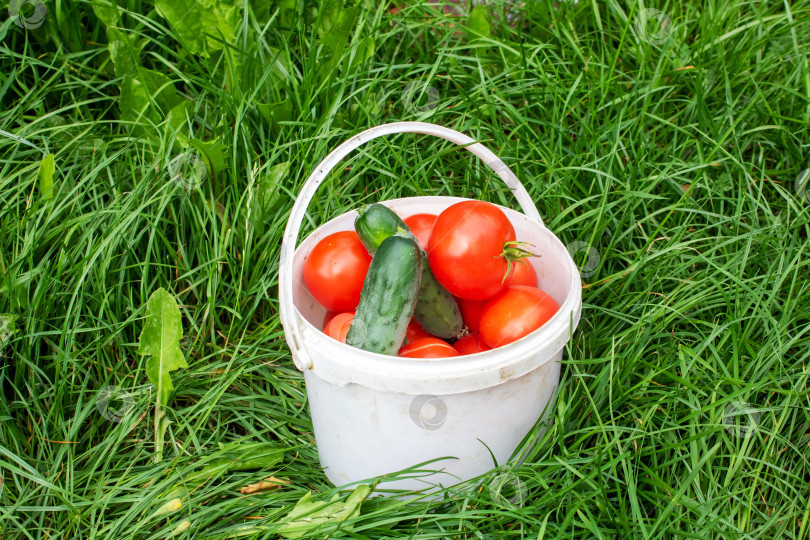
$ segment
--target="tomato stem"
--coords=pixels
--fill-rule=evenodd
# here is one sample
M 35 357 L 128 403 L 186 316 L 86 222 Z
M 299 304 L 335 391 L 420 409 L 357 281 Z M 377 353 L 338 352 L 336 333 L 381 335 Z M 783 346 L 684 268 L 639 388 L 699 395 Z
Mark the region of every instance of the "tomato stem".
M 512 270 L 513 264 L 515 262 L 525 264 L 529 264 L 525 261 L 521 259 L 528 257 L 538 257 L 542 256 L 526 249 L 526 246 L 535 247 L 533 244 L 521 241 L 511 241 L 505 243 L 502 252 L 499 256 L 504 258 L 507 262 L 507 270 L 502 279 L 501 283 L 504 283 Z
M 456 340 L 460 339 L 470 334 L 471 333 L 469 329 L 465 324 L 455 337 Z

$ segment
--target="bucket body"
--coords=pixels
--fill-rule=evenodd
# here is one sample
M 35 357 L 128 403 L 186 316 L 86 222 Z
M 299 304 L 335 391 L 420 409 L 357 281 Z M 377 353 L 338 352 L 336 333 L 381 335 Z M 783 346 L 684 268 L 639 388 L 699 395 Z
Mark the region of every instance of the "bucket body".
M 411 490 L 453 485 L 477 476 L 506 461 L 552 403 L 559 380 L 561 352 L 580 319 L 581 307 L 581 286 L 578 271 L 564 245 L 544 225 L 516 211 L 501 207 L 515 228 L 517 239 L 532 244 L 532 251 L 540 255 L 529 259 L 538 275 L 539 286 L 559 303 L 560 311 L 540 329 L 509 345 L 474 355 L 443 359 L 400 358 L 374 354 L 347 346 L 321 333 L 325 309 L 309 294 L 303 280 L 304 259 L 317 242 L 334 232 L 352 230 L 356 212 L 352 211 L 323 224 L 295 249 L 292 264 L 292 316 L 299 333 L 299 354 L 306 355 L 305 380 L 320 461 L 330 482 L 341 485 L 407 469 L 431 460 L 438 460 L 380 487 Z M 415 197 L 382 202 L 404 218 L 417 213 L 438 214 L 450 205 L 466 199 L 451 197 Z

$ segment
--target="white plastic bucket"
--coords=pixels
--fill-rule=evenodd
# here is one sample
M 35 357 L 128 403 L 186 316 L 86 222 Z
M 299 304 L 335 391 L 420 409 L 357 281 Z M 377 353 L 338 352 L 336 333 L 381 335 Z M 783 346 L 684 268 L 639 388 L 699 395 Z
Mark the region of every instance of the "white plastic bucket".
M 510 169 L 488 149 L 457 131 L 422 122 L 400 122 L 373 127 L 347 140 L 322 161 L 304 185 L 292 209 L 282 242 L 279 276 L 280 316 L 296 367 L 304 373 L 320 462 L 330 482 L 342 485 L 406 469 L 430 460 L 448 458 L 420 468 L 423 473 L 383 485 L 387 488 L 423 490 L 437 485 L 449 486 L 480 475 L 496 466 L 505 463 L 551 402 L 558 384 L 562 350 L 579 322 L 581 311 L 581 284 L 578 270 L 564 245 L 544 225 L 530 197 Z M 443 359 L 416 359 L 380 355 L 353 348 L 326 336 L 320 329 L 326 311 L 306 290 L 302 275 L 304 259 L 317 242 L 336 231 L 353 230 L 355 210 L 326 222 L 295 248 L 303 217 L 318 186 L 341 159 L 365 142 L 383 135 L 408 132 L 432 135 L 454 142 L 484 160 L 510 186 L 525 214 L 501 207 L 515 228 L 517 239 L 528 242 L 540 257 L 531 259 L 541 287 L 559 303 L 560 309 L 553 318 L 535 332 L 511 344 L 479 354 Z M 437 213 L 463 199 L 452 197 L 414 197 L 383 202 L 404 218 L 417 213 Z

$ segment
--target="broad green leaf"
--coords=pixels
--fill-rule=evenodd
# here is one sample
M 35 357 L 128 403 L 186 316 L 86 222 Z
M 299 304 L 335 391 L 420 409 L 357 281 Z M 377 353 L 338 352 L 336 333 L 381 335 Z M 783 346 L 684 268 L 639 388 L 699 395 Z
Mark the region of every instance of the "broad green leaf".
M 152 98 L 165 114 L 175 106 L 182 102 L 184 98 L 178 95 L 174 84 L 169 77 L 160 72 L 142 68 L 138 68 L 138 79 L 144 83 L 149 91 Z
M 12 314 L 0 314 L 0 347 L 4 346 L 16 330 L 15 326 L 16 316 Z
M 210 33 L 217 24 L 217 17 L 209 11 L 202 9 L 202 5 L 196 0 L 156 0 L 155 5 L 160 15 L 167 20 L 186 50 L 193 54 L 201 54 L 208 56 L 205 50 L 205 34 L 206 30 Z
M 320 41 L 325 48 L 326 60 L 320 68 L 320 75 L 322 79 L 326 78 L 339 62 L 344 50 L 348 44 L 351 32 L 354 28 L 359 12 L 359 7 L 345 7 L 341 9 L 337 4 L 330 4 L 322 9 L 321 18 L 318 28 L 321 36 Z
M 278 130 L 280 126 L 278 122 L 283 122 L 290 121 L 292 117 L 292 105 L 289 99 L 277 103 L 269 104 L 256 103 L 257 109 L 262 117 L 274 130 Z
M 119 107 L 122 119 L 139 123 L 150 119 L 152 124 L 158 124 L 158 116 L 153 109 L 153 105 L 150 99 L 150 94 L 148 86 L 134 76 L 129 75 L 122 81 L 119 102 Z
M 192 138 L 187 140 L 188 145 L 199 151 L 206 163 L 209 173 L 214 177 L 225 170 L 226 154 L 225 156 L 226 147 L 218 138 L 208 141 L 204 141 Z
M 107 0 L 95 0 L 92 6 L 95 15 L 107 26 L 106 33 L 108 44 L 108 48 L 117 76 L 124 76 L 135 72 L 139 64 L 140 52 L 148 41 L 144 38 L 140 38 L 134 33 L 130 34 L 116 27 L 120 25 L 117 3 Z
M 469 17 L 467 25 L 467 32 L 471 40 L 474 40 L 483 37 L 489 37 L 491 27 L 488 18 L 486 5 L 479 5 L 474 7 Z
M 228 464 L 228 471 L 239 470 L 244 470 L 266 468 L 274 465 L 282 460 L 284 451 L 263 442 L 247 443 L 235 443 L 218 443 L 219 450 L 227 454 L 210 462 L 219 465 Z
M 210 52 L 223 49 L 225 44 L 234 44 L 240 16 L 241 2 L 234 3 L 223 0 L 156 0 L 155 5 L 160 15 L 167 20 L 188 52 L 206 57 L 210 57 Z
M 108 50 L 115 69 L 116 76 L 124 76 L 137 70 L 139 63 L 141 51 L 147 42 L 145 39 L 139 39 L 137 36 L 128 34 L 115 28 L 107 27 Z
M 272 13 L 275 2 L 272 0 L 249 0 L 249 4 L 258 22 L 263 25 L 267 23 Z
M 190 101 L 184 101 L 171 108 L 165 122 L 169 124 L 169 128 L 175 137 L 172 143 L 172 152 L 178 154 L 183 151 L 183 147 L 188 148 L 188 135 L 191 128 L 189 125 L 189 119 L 193 117 L 194 113 L 194 104 Z
M 204 465 L 200 470 L 191 473 L 183 479 L 183 483 L 174 485 L 172 489 L 162 496 L 166 499 L 187 496 L 188 490 L 208 480 L 218 478 L 227 473 L 234 471 L 270 468 L 283 460 L 285 450 L 272 447 L 266 443 L 242 443 L 236 442 L 225 444 L 219 443 L 220 449 L 215 458 L 204 458 L 200 460 Z
M 174 298 L 165 289 L 160 288 L 151 295 L 147 302 L 146 313 L 142 330 L 139 339 L 139 347 L 137 354 L 150 356 L 146 363 L 146 374 L 151 383 L 157 387 L 157 403 L 165 406 L 168 402 L 173 386 L 171 379 L 170 372 L 181 368 L 186 368 L 187 364 L 179 345 L 182 335 L 181 314 Z
M 172 109 L 183 101 L 182 97 L 177 94 L 174 84 L 167 76 L 155 71 L 143 68 L 139 68 L 136 75 L 129 75 L 122 81 L 119 103 L 121 115 L 124 120 L 140 123 L 148 122 L 154 125 L 159 124 Z
M 168 125 L 175 137 L 172 143 L 172 151 L 178 153 L 182 151 L 183 145 L 188 146 L 188 136 L 190 128 L 189 124 L 189 120 L 194 113 L 194 104 L 190 101 L 183 101 L 171 109 L 167 117 L 167 121 Z
M 372 490 L 369 485 L 362 485 L 355 488 L 345 502 L 337 500 L 339 495 L 334 496 L 329 503 L 312 501 L 312 495 L 310 491 L 300 499 L 288 515 L 280 521 L 283 525 L 276 531 L 285 538 L 294 539 L 299 538 L 315 528 L 331 525 L 337 526 L 349 519 L 359 516 L 361 504 L 370 494 Z M 342 530 L 352 530 L 348 527 L 343 526 Z M 325 533 L 325 529 L 318 532 Z
M 220 451 L 222 455 L 209 460 L 202 469 L 193 473 L 186 478 L 186 482 L 214 477 L 233 471 L 269 468 L 283 460 L 284 450 L 273 447 L 266 443 L 230 443 L 224 445 L 220 443 Z
M 271 61 L 270 70 L 271 75 L 281 81 L 290 82 L 293 78 L 291 74 L 290 64 L 283 51 L 273 47 L 268 47 L 268 59 Z
M 156 461 L 160 461 L 162 455 L 163 437 L 169 423 L 165 415 L 164 408 L 168 403 L 173 387 L 170 372 L 188 366 L 179 345 L 182 335 L 181 315 L 174 298 L 162 287 L 152 294 L 147 302 L 144 324 L 139 339 L 138 355 L 150 355 L 146 362 L 146 373 L 149 380 L 156 388 L 155 429 Z
M 372 57 L 375 50 L 375 41 L 371 36 L 367 36 L 357 43 L 354 57 L 352 60 L 351 67 L 353 68 L 367 61 Z
M 99 20 L 100 20 L 107 26 L 114 26 L 118 24 L 117 8 L 115 3 L 109 0 L 95 0 L 92 4 L 93 11 Z
M 283 162 L 273 166 L 265 173 L 258 177 L 256 182 L 251 205 L 251 221 L 255 228 L 261 233 L 264 229 L 264 224 L 267 219 L 280 204 L 283 200 L 284 191 L 281 187 L 290 167 L 290 162 Z
M 282 32 L 286 35 L 290 35 L 292 30 L 301 18 L 299 7 L 298 0 L 280 0 L 278 5 L 279 13 L 279 20 Z
M 316 27 L 319 38 L 322 39 L 329 33 L 340 10 L 341 4 L 339 0 L 324 0 L 319 7 L 319 16 Z
M 38 172 L 38 178 L 40 194 L 44 200 L 49 200 L 53 198 L 53 177 L 55 170 L 54 154 L 49 154 L 41 161 Z
M 343 52 L 342 49 L 348 41 L 350 34 L 354 27 L 360 9 L 356 7 L 345 7 L 338 10 L 329 27 L 329 30 L 325 33 L 321 39 L 322 43 L 336 51 Z
M 190 101 L 183 101 L 171 109 L 167 118 L 170 127 L 175 131 L 188 132 L 188 121 L 193 113 L 193 103 Z

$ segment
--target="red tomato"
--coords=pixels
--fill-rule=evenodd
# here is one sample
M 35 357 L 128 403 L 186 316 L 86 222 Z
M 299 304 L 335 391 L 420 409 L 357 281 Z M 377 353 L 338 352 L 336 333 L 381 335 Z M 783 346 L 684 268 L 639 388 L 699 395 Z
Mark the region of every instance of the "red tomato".
M 475 332 L 463 337 L 455 342 L 454 347 L 461 355 L 468 355 L 486 351 L 492 349 L 482 340 L 480 333 Z
M 303 273 L 306 286 L 315 299 L 328 310 L 342 312 L 353 310 L 357 307 L 365 278 L 371 258 L 355 231 L 341 231 L 328 236 L 319 242 L 311 251 L 305 260 Z
M 480 327 L 480 320 L 483 309 L 487 301 L 466 300 L 462 298 L 456 297 L 456 300 L 462 315 L 463 322 L 466 325 L 470 332 L 478 332 Z
M 494 205 L 486 202 L 469 200 L 454 204 L 443 211 L 436 220 L 429 241 L 428 257 L 431 270 L 439 283 L 453 295 L 470 300 L 486 300 L 499 293 L 504 286 L 504 277 L 507 271 L 507 261 L 502 255 L 506 243 L 515 241 L 515 230 L 503 212 Z
M 485 305 L 480 322 L 480 333 L 486 344 L 494 348 L 513 342 L 525 336 L 539 328 L 557 312 L 559 306 L 555 300 L 543 291 L 535 287 L 518 285 L 508 287 Z
M 433 358 L 452 357 L 459 356 L 459 352 L 452 346 L 438 338 L 421 338 L 401 348 L 399 352 L 399 357 L 424 358 Z
M 333 311 L 327 311 L 324 317 L 322 327 L 325 331 L 325 329 L 328 324 L 338 313 Z
M 346 338 L 354 318 L 356 312 L 352 311 L 338 314 L 334 316 L 324 328 L 324 333 L 330 337 L 344 343 L 346 342 Z
M 417 239 L 422 249 L 427 250 L 429 238 L 435 222 L 437 218 L 437 216 L 433 214 L 417 214 L 404 219 L 404 221 L 412 233 Z
M 414 317 L 412 319 L 408 326 L 406 331 L 405 342 L 410 343 L 418 339 L 425 338 L 437 338 L 425 330 Z
M 526 258 L 513 261 L 512 268 L 506 279 L 505 286 L 518 285 L 525 285 L 533 287 L 538 287 L 538 282 L 537 275 L 533 267 Z

